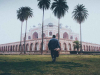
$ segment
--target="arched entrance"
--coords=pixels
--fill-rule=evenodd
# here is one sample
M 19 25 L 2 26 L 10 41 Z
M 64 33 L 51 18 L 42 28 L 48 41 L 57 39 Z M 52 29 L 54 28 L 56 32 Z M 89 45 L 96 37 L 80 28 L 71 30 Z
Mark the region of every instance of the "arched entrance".
M 39 49 L 39 44 L 37 42 L 35 45 L 35 50 L 38 51 Z
M 85 45 L 83 47 L 85 52 Z
M 11 45 L 10 51 L 12 51 L 12 47 Z
M 71 51 L 71 44 L 69 43 L 68 47 L 68 51 Z
M 68 33 L 66 31 L 63 35 L 63 38 L 68 39 Z
M 63 46 L 63 50 L 66 50 L 66 43 L 64 43 Z
M 29 51 L 29 45 L 27 43 L 26 47 L 26 51 Z
M 38 38 L 38 34 L 39 33 L 35 32 L 33 34 L 33 39 L 34 39 Z
M 90 45 L 89 47 L 89 52 L 90 50 Z
M 34 51 L 34 47 L 33 43 L 31 43 L 30 48 L 31 51 Z
M 46 36 L 44 32 L 43 34 L 43 38 L 47 37 Z M 41 37 L 42 39 L 42 34 Z

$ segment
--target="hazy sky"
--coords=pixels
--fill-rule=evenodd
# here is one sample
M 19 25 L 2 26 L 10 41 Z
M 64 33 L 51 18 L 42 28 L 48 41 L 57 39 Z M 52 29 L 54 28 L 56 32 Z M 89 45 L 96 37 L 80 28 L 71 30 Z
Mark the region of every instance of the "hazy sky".
M 34 15 L 33 17 L 28 19 L 28 29 L 26 30 L 29 30 L 31 26 L 32 28 L 34 24 L 35 25 L 38 26 L 39 23 L 42 23 L 42 10 L 38 8 L 37 4 L 38 4 L 37 0 L 0 0 L 0 44 L 9 43 L 13 42 L 20 41 L 20 36 L 21 22 L 17 19 L 17 15 L 16 11 L 21 7 L 24 6 L 28 6 L 32 8 L 33 10 L 33 15 Z M 74 20 L 73 20 L 72 16 L 72 12 L 75 7 L 77 4 L 81 4 L 85 5 L 85 8 L 87 8 L 89 14 L 87 19 L 86 19 L 84 23 L 82 23 L 82 41 L 87 42 L 100 44 L 100 17 L 99 19 L 100 15 L 100 0 L 67 0 L 67 3 L 69 7 L 68 13 L 67 11 L 66 14 L 62 19 L 61 17 L 60 24 L 61 22 L 63 26 L 69 26 L 69 28 L 71 28 L 73 32 L 78 33 L 80 32 L 79 29 L 80 31 L 79 27 L 80 27 L 78 23 Z M 49 18 L 50 16 L 58 21 L 56 17 L 55 17 L 50 9 L 45 11 L 45 19 Z M 24 21 L 23 28 L 23 34 L 25 30 L 25 23 Z M 53 0 L 50 1 L 53 2 Z

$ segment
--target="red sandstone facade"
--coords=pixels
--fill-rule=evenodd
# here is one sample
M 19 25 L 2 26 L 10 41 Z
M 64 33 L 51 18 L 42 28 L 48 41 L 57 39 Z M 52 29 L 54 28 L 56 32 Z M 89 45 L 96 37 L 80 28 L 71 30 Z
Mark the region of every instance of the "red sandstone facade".
M 38 27 L 31 28 L 29 32 L 27 32 L 26 43 L 26 54 L 41 54 L 41 45 L 42 39 L 41 41 L 42 33 L 41 26 L 40 23 Z M 74 51 L 74 47 L 73 43 L 75 40 L 79 40 L 79 35 L 75 33 L 73 33 L 71 29 L 67 27 L 64 27 L 60 26 L 60 42 L 61 50 L 61 54 L 70 54 L 70 51 Z M 43 48 L 43 54 L 48 54 L 51 52 L 48 49 L 48 43 L 49 41 L 52 37 L 52 35 L 56 35 L 57 39 L 58 37 L 58 28 L 57 23 L 54 19 L 50 18 L 44 21 L 44 32 L 43 30 L 44 34 L 43 32 L 44 37 Z M 17 54 L 24 53 L 24 43 L 23 38 L 24 40 L 24 33 L 22 36 L 22 48 L 21 52 L 19 48 L 20 46 L 20 42 L 15 42 L 11 43 L 3 44 L 0 45 L 0 54 Z M 82 42 L 82 47 L 83 51 L 100 51 L 100 45 L 98 44 L 89 43 L 85 42 Z

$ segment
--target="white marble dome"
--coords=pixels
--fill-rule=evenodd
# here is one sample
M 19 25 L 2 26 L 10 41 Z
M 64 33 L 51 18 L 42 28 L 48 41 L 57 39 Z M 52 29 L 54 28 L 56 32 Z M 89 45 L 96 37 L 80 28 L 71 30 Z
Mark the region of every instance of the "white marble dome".
M 44 21 L 44 25 L 50 25 L 48 24 L 58 25 L 58 21 L 57 21 L 53 18 L 49 17 L 51 18 L 49 18 L 45 20 Z

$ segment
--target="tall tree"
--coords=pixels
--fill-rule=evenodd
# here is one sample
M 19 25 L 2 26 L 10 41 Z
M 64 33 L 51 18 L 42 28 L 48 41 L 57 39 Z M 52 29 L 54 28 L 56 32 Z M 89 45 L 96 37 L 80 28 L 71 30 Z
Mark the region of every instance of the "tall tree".
M 43 10 L 43 14 L 42 23 L 42 43 L 41 54 L 43 54 L 43 31 L 44 19 L 44 10 L 45 10 L 49 9 L 50 5 L 50 0 L 37 0 L 38 2 L 38 7 Z
M 28 18 L 32 17 L 33 15 L 32 9 L 29 7 L 22 7 L 22 12 L 24 19 L 25 21 L 26 19 L 26 25 L 25 32 L 24 43 L 24 55 L 26 53 L 25 49 L 26 51 L 26 47 L 25 46 L 26 46 L 25 41 L 26 43 L 26 36 L 27 26 L 27 22 Z
M 58 40 L 59 42 L 59 37 L 60 35 L 59 33 L 60 31 L 59 27 L 60 23 L 59 25 L 61 17 L 65 17 L 64 16 L 66 12 L 66 10 L 67 12 L 69 8 L 67 4 L 66 0 L 54 0 L 54 2 L 52 4 L 51 9 L 52 9 L 54 14 L 58 19 Z
M 74 50 L 77 49 L 77 53 L 78 55 L 78 51 L 80 47 L 79 41 L 75 41 L 73 42 L 74 44 Z
M 75 8 L 73 12 L 72 12 L 74 20 L 78 22 L 80 25 L 80 50 L 82 53 L 82 43 L 81 30 L 81 23 L 85 21 L 86 18 L 87 20 L 88 12 L 87 10 L 83 4 L 78 5 L 80 4 L 78 4 Z
M 17 9 L 17 17 L 21 22 L 21 28 L 20 41 L 20 50 L 22 54 L 22 48 L 21 44 L 22 38 L 22 27 L 24 20 L 24 18 L 22 12 L 22 6 L 21 9 L 20 7 L 18 11 Z

